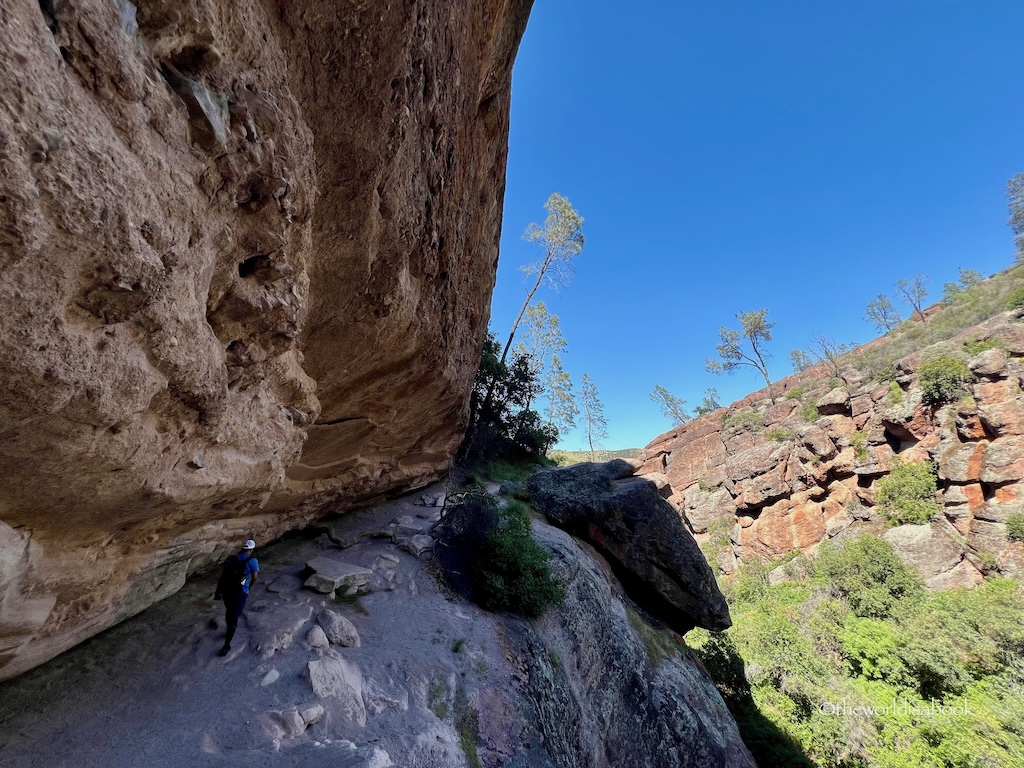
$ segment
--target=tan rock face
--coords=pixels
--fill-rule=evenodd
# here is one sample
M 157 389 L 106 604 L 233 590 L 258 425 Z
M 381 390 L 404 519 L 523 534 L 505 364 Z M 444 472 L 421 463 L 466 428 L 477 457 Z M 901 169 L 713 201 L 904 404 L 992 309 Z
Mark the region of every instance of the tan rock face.
M 1019 383 L 1024 369 L 1017 350 L 1024 350 L 1022 324 L 1007 312 L 961 334 L 933 353 L 946 354 L 967 339 L 996 338 L 1002 346 L 976 355 L 968 364 L 976 376 L 965 398 L 938 408 L 923 405 L 915 373 L 927 351 L 922 350 L 894 363 L 898 372 L 898 384 L 859 379 L 853 367 L 844 371 L 847 386 L 829 389 L 831 374 L 814 368 L 775 383 L 776 392 L 792 393 L 792 397 L 772 404 L 766 390 L 749 395 L 728 408 L 680 426 L 647 445 L 642 456 L 665 458 L 668 497 L 696 533 L 707 531 L 718 521 L 738 526 L 731 551 L 717 557 L 719 569 L 728 572 L 749 557 L 772 559 L 796 549 L 811 553 L 822 540 L 885 532 L 887 522 L 874 507 L 878 482 L 892 470 L 895 458 L 905 462 L 929 461 L 936 465 L 940 491 L 936 497 L 943 512 L 928 526 L 900 526 L 885 534 L 901 555 L 923 575 L 930 589 L 977 585 L 984 578 L 975 563 L 993 560 L 1001 574 L 1019 574 L 1021 558 L 1006 536 L 1006 517 L 1019 510 L 1024 494 L 1024 399 Z M 764 427 L 756 431 L 727 425 L 764 421 Z
M 261 0 L 128 3 L 94 0 L 48 5 L 14 0 L 0 10 L 0 354 L 0 680 L 13 676 L 177 589 L 188 573 L 218 560 L 245 537 L 265 540 L 309 519 L 326 503 L 354 504 L 435 478 L 460 439 L 494 279 L 504 179 L 511 63 L 529 11 L 530 0 L 403 2 L 367 11 L 359 6 Z

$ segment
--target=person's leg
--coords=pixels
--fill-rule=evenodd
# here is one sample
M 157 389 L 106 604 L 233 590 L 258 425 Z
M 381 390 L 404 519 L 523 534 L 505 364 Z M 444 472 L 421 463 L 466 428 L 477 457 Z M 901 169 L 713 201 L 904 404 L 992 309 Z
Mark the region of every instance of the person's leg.
M 221 651 L 221 655 L 225 655 L 230 649 L 230 645 L 237 629 L 238 621 L 243 612 L 247 598 L 247 594 L 241 593 L 234 597 L 225 599 L 227 629 L 224 646 Z

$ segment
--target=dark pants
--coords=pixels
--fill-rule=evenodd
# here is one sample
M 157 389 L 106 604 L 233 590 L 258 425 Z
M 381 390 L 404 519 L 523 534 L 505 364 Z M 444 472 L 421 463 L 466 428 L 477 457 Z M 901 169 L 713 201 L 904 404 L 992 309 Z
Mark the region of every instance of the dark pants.
M 227 629 L 225 641 L 225 646 L 229 645 L 236 631 L 239 619 L 244 610 L 248 594 L 240 590 L 236 595 L 223 595 L 226 612 L 225 617 Z

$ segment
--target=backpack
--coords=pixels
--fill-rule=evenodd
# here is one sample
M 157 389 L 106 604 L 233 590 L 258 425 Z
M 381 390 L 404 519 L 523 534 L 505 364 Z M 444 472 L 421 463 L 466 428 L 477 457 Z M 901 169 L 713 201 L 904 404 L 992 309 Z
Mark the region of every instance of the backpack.
M 237 595 L 240 591 L 246 577 L 246 566 L 252 555 L 243 558 L 239 555 L 234 555 L 226 559 L 222 573 L 216 590 L 223 595 Z

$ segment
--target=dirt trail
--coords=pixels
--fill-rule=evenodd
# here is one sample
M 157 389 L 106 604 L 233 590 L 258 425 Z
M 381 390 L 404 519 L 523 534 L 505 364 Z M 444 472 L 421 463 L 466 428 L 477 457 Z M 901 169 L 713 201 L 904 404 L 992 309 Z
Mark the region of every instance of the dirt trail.
M 380 743 L 405 754 L 438 753 L 431 760 L 420 754 L 419 765 L 459 765 L 462 761 L 456 733 L 429 708 L 442 711 L 453 694 L 453 681 L 471 677 L 475 688 L 508 685 L 508 673 L 493 621 L 472 606 L 452 603 L 427 571 L 428 558 L 416 559 L 385 538 L 365 538 L 359 545 L 340 552 L 321 534 L 292 537 L 257 550 L 262 572 L 228 658 L 217 657 L 224 630 L 210 625 L 223 611 L 212 599 L 217 574 L 191 579 L 179 593 L 0 688 L 0 764 L 7 766 L 224 766 L 261 764 L 383 766 L 390 762 L 371 746 Z M 278 576 L 298 576 L 305 562 L 324 552 L 368 568 L 384 553 L 399 558 L 393 589 L 336 601 L 305 589 L 268 592 Z M 318 699 L 303 675 L 307 662 L 323 657 L 341 656 L 362 670 L 363 697 L 371 706 L 363 728 L 329 698 Z M 361 637 L 361 647 L 315 651 L 304 641 L 319 611 L 328 606 L 353 622 Z M 334 520 L 335 531 L 353 540 L 360 532 L 377 531 L 396 517 L 424 511 L 409 497 Z M 320 702 L 326 714 L 297 738 L 275 738 L 270 712 L 291 710 Z M 269 636 L 279 639 L 290 634 L 290 645 L 265 659 L 254 648 Z M 272 669 L 280 675 L 270 685 L 260 685 Z M 430 749 L 416 749 L 426 734 Z M 355 752 L 346 739 L 363 749 Z M 309 611 L 311 620 L 297 620 Z

